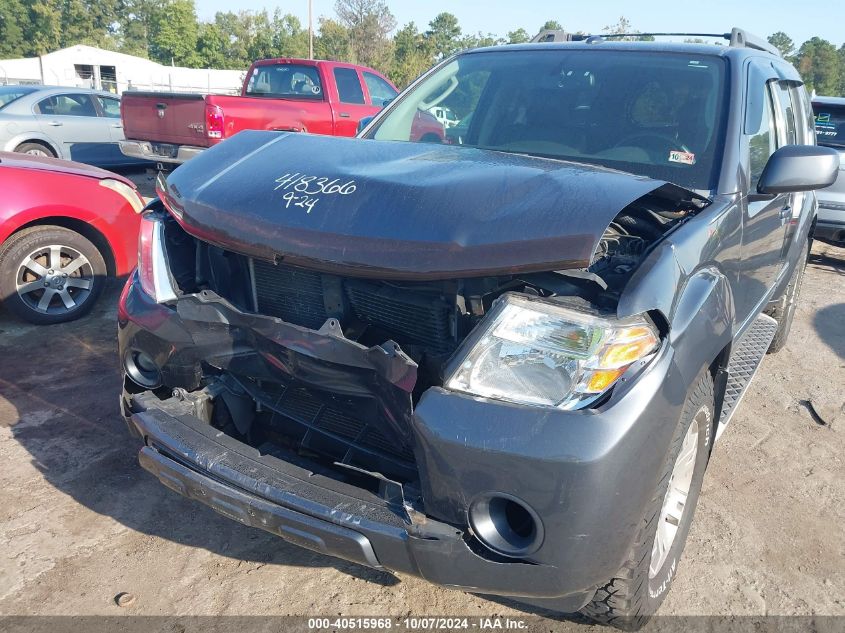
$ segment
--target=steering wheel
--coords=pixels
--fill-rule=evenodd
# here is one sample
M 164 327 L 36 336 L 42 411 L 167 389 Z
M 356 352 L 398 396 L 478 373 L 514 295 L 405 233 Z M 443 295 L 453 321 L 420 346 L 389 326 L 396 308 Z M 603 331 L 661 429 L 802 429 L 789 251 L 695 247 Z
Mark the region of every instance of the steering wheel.
M 637 132 L 623 138 L 613 146 L 615 148 L 625 146 L 640 147 L 648 153 L 653 155 L 660 152 L 675 150 L 679 150 L 685 152 L 689 152 L 688 148 L 671 136 L 667 134 L 656 132 Z M 642 141 L 638 143 L 632 143 L 636 140 Z

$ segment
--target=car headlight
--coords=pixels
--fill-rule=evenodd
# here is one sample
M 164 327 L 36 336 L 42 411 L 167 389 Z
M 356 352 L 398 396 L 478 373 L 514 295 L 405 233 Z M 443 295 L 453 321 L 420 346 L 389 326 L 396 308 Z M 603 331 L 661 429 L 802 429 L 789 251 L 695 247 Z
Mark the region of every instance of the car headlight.
M 145 213 L 141 217 L 138 252 L 138 272 L 141 288 L 158 303 L 176 300 L 177 296 L 170 278 L 164 241 L 164 223 L 151 213 Z
M 448 389 L 523 404 L 571 409 L 585 406 L 607 391 L 633 363 L 653 353 L 659 347 L 659 336 L 654 326 L 646 316 L 638 316 L 621 320 L 591 315 L 545 300 L 531 299 L 521 295 L 507 294 L 500 299 L 473 336 L 446 382 Z
M 141 213 L 145 205 L 144 201 L 141 197 L 137 190 L 123 182 L 111 178 L 107 178 L 99 181 L 100 186 L 113 190 L 124 198 L 130 205 L 136 213 Z

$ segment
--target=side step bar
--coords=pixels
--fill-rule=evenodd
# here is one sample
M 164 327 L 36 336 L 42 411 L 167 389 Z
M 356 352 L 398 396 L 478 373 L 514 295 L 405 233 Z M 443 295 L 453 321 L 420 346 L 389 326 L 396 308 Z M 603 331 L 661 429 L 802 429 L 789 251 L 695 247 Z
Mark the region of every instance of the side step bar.
M 732 352 L 728 365 L 728 378 L 725 395 L 716 435 L 717 441 L 730 421 L 768 349 L 778 327 L 777 321 L 768 315 L 760 314 L 743 335 Z

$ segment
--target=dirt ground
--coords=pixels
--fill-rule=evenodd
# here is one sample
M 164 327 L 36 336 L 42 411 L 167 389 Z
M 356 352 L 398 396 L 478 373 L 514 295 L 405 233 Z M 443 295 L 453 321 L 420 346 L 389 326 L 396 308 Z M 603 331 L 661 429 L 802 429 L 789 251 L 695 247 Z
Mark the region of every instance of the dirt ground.
M 91 615 L 222 615 L 521 615 L 509 606 L 432 585 L 411 577 L 395 577 L 300 549 L 261 531 L 245 527 L 168 491 L 137 465 L 137 445 L 129 439 L 118 411 L 119 367 L 116 352 L 114 307 L 119 289 L 116 284 L 90 316 L 80 322 L 52 327 L 25 326 L 0 311 L 0 614 Z M 765 361 L 733 421 L 714 451 L 687 548 L 662 614 L 845 615 L 845 283 L 845 249 L 819 244 L 815 245 L 788 348 Z M 134 605 L 121 609 L 112 599 L 121 590 L 135 595 Z

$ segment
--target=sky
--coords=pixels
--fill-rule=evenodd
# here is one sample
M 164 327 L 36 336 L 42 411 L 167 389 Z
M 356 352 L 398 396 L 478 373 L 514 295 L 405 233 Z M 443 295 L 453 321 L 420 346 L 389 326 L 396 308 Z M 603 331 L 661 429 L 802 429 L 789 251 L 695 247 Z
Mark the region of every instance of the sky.
M 546 20 L 555 19 L 568 31 L 600 32 L 607 25 L 616 23 L 622 14 L 629 19 L 633 28 L 645 32 L 691 32 L 724 33 L 736 25 L 762 37 L 783 30 L 799 45 L 810 37 L 819 36 L 832 42 L 838 47 L 845 41 L 845 3 L 840 0 L 826 3 L 822 16 L 813 3 L 793 0 L 636 0 L 597 0 L 591 1 L 541 0 L 387 0 L 387 4 L 401 26 L 413 20 L 422 31 L 436 14 L 446 11 L 456 15 L 464 33 L 491 33 L 502 36 L 522 26 L 533 35 Z M 307 23 L 307 0 L 195 0 L 199 17 L 204 20 L 212 19 L 216 11 L 259 10 L 265 8 L 272 12 L 277 6 L 284 13 L 294 13 Z M 318 15 L 333 16 L 334 0 L 313 0 L 315 25 Z

